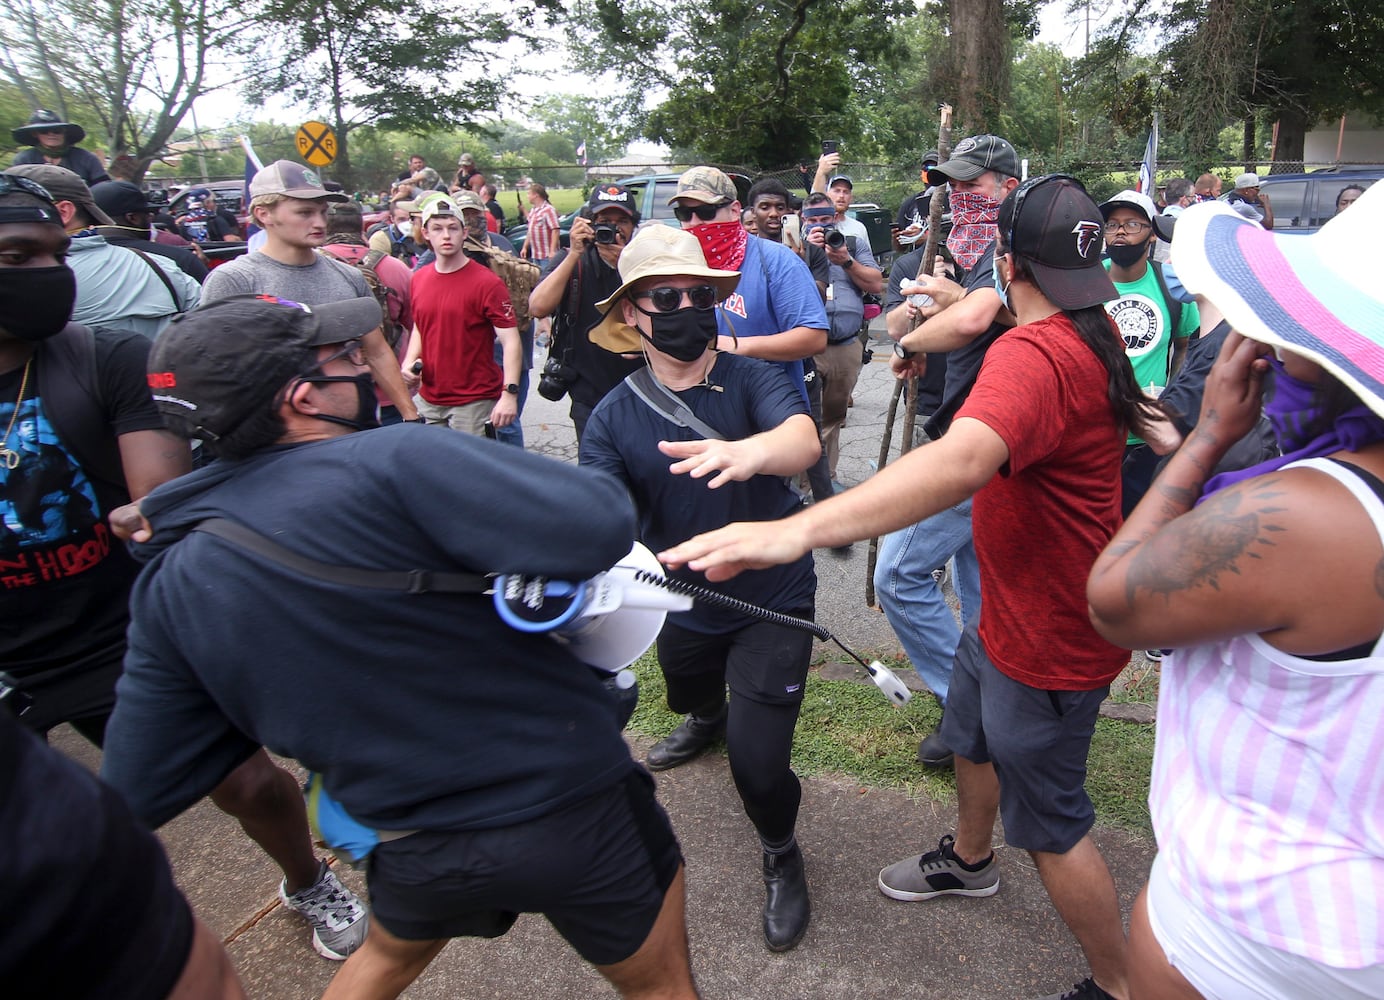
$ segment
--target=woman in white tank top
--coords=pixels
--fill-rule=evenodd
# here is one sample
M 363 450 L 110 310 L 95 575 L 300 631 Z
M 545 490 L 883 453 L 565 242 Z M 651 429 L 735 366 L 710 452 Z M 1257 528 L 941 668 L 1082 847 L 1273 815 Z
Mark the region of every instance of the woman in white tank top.
M 1363 248 L 1373 245 L 1384 219 L 1384 184 L 1360 197 L 1354 219 L 1346 212 L 1313 236 L 1277 237 L 1215 205 L 1195 206 L 1178 218 L 1171 262 L 1183 284 L 1202 298 L 1204 312 L 1223 312 L 1233 329 L 1208 380 L 1200 420 L 1093 568 L 1088 586 L 1092 620 L 1107 640 L 1133 648 L 1173 647 L 1162 667 L 1151 810 L 1160 853 L 1130 921 L 1132 997 L 1384 998 L 1384 508 L 1384 282 Z M 1258 419 L 1268 373 L 1274 374 L 1263 408 L 1279 435 L 1284 456 L 1248 470 L 1210 478 L 1208 473 Z

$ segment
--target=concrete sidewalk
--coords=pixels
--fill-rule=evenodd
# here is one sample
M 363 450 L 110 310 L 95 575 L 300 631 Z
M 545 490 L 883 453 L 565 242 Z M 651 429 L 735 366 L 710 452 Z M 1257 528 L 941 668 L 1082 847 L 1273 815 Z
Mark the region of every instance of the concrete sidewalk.
M 696 977 L 704 997 L 761 1000 L 883 1000 L 905 997 L 1013 999 L 1063 991 L 1088 973 L 1079 949 L 1053 910 L 1025 852 L 1001 848 L 1001 889 L 989 899 L 943 898 L 925 903 L 900 903 L 884 897 L 875 886 L 880 867 L 933 846 L 954 825 L 955 803 L 919 801 L 831 776 L 806 779 L 799 829 L 813 900 L 813 923 L 798 949 L 775 955 L 764 946 L 760 925 L 763 891 L 757 840 L 733 788 L 725 755 L 716 752 L 657 777 L 659 798 L 670 814 L 687 859 L 688 921 Z M 278 871 L 229 819 L 205 801 L 160 831 L 181 884 L 199 915 L 224 939 L 250 996 L 258 1000 L 296 1000 L 319 996 L 338 966 L 313 954 L 306 925 L 278 904 Z M 540 918 L 525 915 L 505 938 L 493 941 L 452 942 L 405 996 L 419 1000 L 537 1000 L 616 995 Z M 846 555 L 818 553 L 818 620 L 863 655 L 899 651 L 884 616 L 863 604 L 867 544 L 858 542 Z M 892 384 L 881 346 L 875 346 L 879 361 L 865 368 L 843 436 L 838 480 L 853 486 L 872 473 Z M 1100 828 L 1094 833 L 1115 877 L 1126 912 L 1147 874 L 1155 850 L 1149 839 Z M 529 447 L 568 461 L 575 459 L 575 440 L 565 408 L 531 393 L 523 422 Z M 54 734 L 54 745 L 94 767 L 98 754 L 65 727 Z M 361 876 L 345 869 L 343 879 L 363 894 Z M 633 750 L 641 759 L 648 741 L 634 741 Z

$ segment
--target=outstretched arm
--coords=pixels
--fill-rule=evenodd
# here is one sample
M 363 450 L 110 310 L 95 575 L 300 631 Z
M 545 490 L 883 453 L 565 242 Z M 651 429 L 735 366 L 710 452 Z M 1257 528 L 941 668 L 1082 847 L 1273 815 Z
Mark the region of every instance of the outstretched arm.
M 940 440 L 914 450 L 861 485 L 782 520 L 770 522 L 741 522 L 697 536 L 658 555 L 660 560 L 674 568 L 684 565 L 705 574 L 712 582 L 728 579 L 743 571 L 789 562 L 814 548 L 839 546 L 902 528 L 949 507 L 974 494 L 1008 461 L 1009 451 L 1003 439 L 985 423 L 972 418 L 958 418 Z

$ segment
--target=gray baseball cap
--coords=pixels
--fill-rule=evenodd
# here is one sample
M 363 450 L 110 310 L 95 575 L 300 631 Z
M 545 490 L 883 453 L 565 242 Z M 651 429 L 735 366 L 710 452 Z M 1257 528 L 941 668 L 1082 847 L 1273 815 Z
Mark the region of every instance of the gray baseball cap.
M 928 182 L 935 185 L 945 183 L 950 180 L 970 181 L 989 170 L 1010 177 L 1018 177 L 1020 172 L 1017 154 L 1011 144 L 1002 138 L 991 134 L 983 134 L 962 139 L 952 150 L 948 160 L 928 169 Z
M 349 197 L 343 193 L 328 191 L 317 174 L 308 167 L 290 160 L 278 160 L 267 165 L 255 174 L 249 185 L 250 199 L 271 194 L 306 200 L 348 201 Z

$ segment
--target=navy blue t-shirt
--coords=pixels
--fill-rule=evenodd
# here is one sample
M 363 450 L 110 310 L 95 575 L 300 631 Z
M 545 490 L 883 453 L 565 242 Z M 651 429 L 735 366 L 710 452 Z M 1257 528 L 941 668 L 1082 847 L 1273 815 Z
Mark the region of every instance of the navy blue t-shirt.
M 608 394 L 591 416 L 583 439 L 580 462 L 614 475 L 626 484 L 638 512 L 640 541 L 656 552 L 734 521 L 774 520 L 791 514 L 801 506 L 798 497 L 781 477 L 765 475 L 708 489 L 709 476 L 700 480 L 667 471 L 674 461 L 657 449 L 659 440 L 700 440 L 703 436 L 690 428 L 677 426 L 651 408 L 622 383 Z M 721 352 L 708 376 L 709 384 L 680 391 L 678 395 L 700 419 L 728 440 L 739 440 L 775 428 L 795 414 L 809 414 L 792 380 L 778 364 Z M 712 589 L 771 610 L 789 612 L 811 607 L 817 586 L 810 553 L 790 564 L 743 573 L 733 579 L 712 585 Z M 750 618 L 696 602 L 691 610 L 671 618 L 680 626 L 697 632 L 719 634 L 745 626 Z M 707 586 L 702 574 L 681 567 L 672 576 Z

